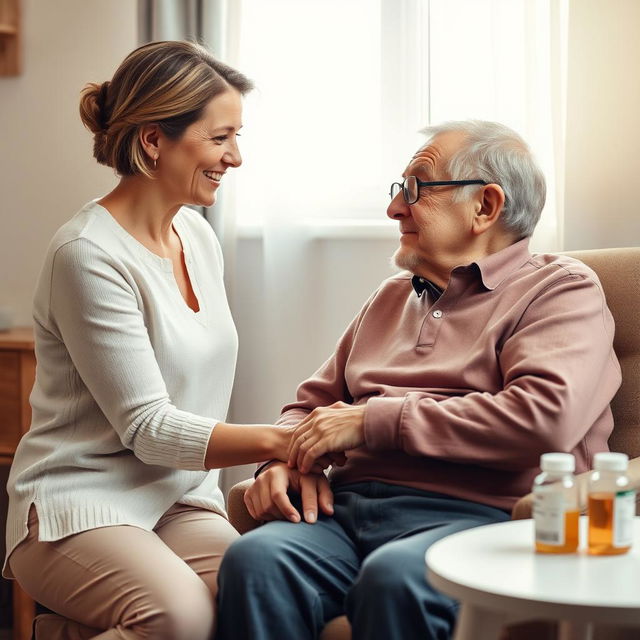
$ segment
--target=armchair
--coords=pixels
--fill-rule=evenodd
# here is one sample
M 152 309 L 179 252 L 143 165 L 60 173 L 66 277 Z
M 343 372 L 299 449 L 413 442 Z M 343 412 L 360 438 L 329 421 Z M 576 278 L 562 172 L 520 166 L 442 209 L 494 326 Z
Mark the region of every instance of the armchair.
M 640 312 L 640 248 L 622 248 L 578 251 L 566 253 L 582 261 L 593 269 L 601 281 L 609 307 L 616 323 L 614 347 L 622 369 L 622 384 L 612 403 L 615 427 L 609 441 L 611 451 L 626 452 L 630 458 L 640 458 L 640 328 L 637 323 Z M 241 534 L 260 525 L 250 517 L 244 503 L 244 493 L 254 480 L 247 480 L 236 485 L 231 489 L 228 500 L 228 511 L 231 522 Z M 508 627 L 503 640 L 551 640 L 556 637 L 555 625 L 543 621 Z M 350 625 L 344 615 L 329 622 L 321 634 L 321 640 L 351 640 Z M 625 637 L 623 630 L 604 629 L 596 633 L 596 639 L 621 640 Z M 631 470 L 640 488 L 640 459 L 632 464 Z M 526 501 L 520 507 L 522 516 L 527 515 Z

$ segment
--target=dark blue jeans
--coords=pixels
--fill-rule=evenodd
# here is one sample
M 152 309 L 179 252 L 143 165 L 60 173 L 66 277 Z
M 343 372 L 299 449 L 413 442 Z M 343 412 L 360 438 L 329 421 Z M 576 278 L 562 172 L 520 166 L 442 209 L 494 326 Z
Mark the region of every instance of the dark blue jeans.
M 457 611 L 457 602 L 433 589 L 426 580 L 425 552 L 431 544 L 449 534 L 484 524 L 508 520 L 510 515 L 499 509 L 434 493 L 375 482 L 334 487 L 334 517 L 320 515 L 316 524 L 273 521 L 242 536 L 226 551 L 219 573 L 219 599 L 217 640 L 309 640 L 317 638 L 326 622 L 346 612 L 352 626 L 353 640 L 444 640 L 451 637 Z

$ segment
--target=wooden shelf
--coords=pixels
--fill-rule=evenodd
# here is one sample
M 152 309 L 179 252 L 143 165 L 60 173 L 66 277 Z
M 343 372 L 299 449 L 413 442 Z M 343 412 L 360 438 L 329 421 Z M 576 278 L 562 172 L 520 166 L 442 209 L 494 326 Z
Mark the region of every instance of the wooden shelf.
M 21 13 L 20 0 L 0 0 L 0 76 L 8 76 L 19 75 L 21 71 L 22 46 L 21 39 L 21 26 L 20 21 Z

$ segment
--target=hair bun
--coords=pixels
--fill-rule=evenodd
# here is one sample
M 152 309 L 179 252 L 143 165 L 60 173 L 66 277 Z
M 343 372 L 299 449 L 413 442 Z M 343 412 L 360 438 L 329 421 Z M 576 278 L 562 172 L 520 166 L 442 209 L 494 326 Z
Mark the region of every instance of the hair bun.
M 80 116 L 84 125 L 95 135 L 106 132 L 108 128 L 107 99 L 107 94 L 110 82 L 106 81 L 101 84 L 95 83 L 90 83 L 85 86 L 81 93 L 80 106 Z

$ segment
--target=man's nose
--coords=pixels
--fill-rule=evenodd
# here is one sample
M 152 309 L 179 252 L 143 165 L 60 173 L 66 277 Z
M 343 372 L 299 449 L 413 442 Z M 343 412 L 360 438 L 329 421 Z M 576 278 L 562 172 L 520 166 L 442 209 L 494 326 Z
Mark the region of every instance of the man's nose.
M 407 216 L 410 215 L 410 210 L 403 196 L 402 191 L 400 191 L 391 201 L 387 209 L 387 216 L 392 219 L 398 220 Z

